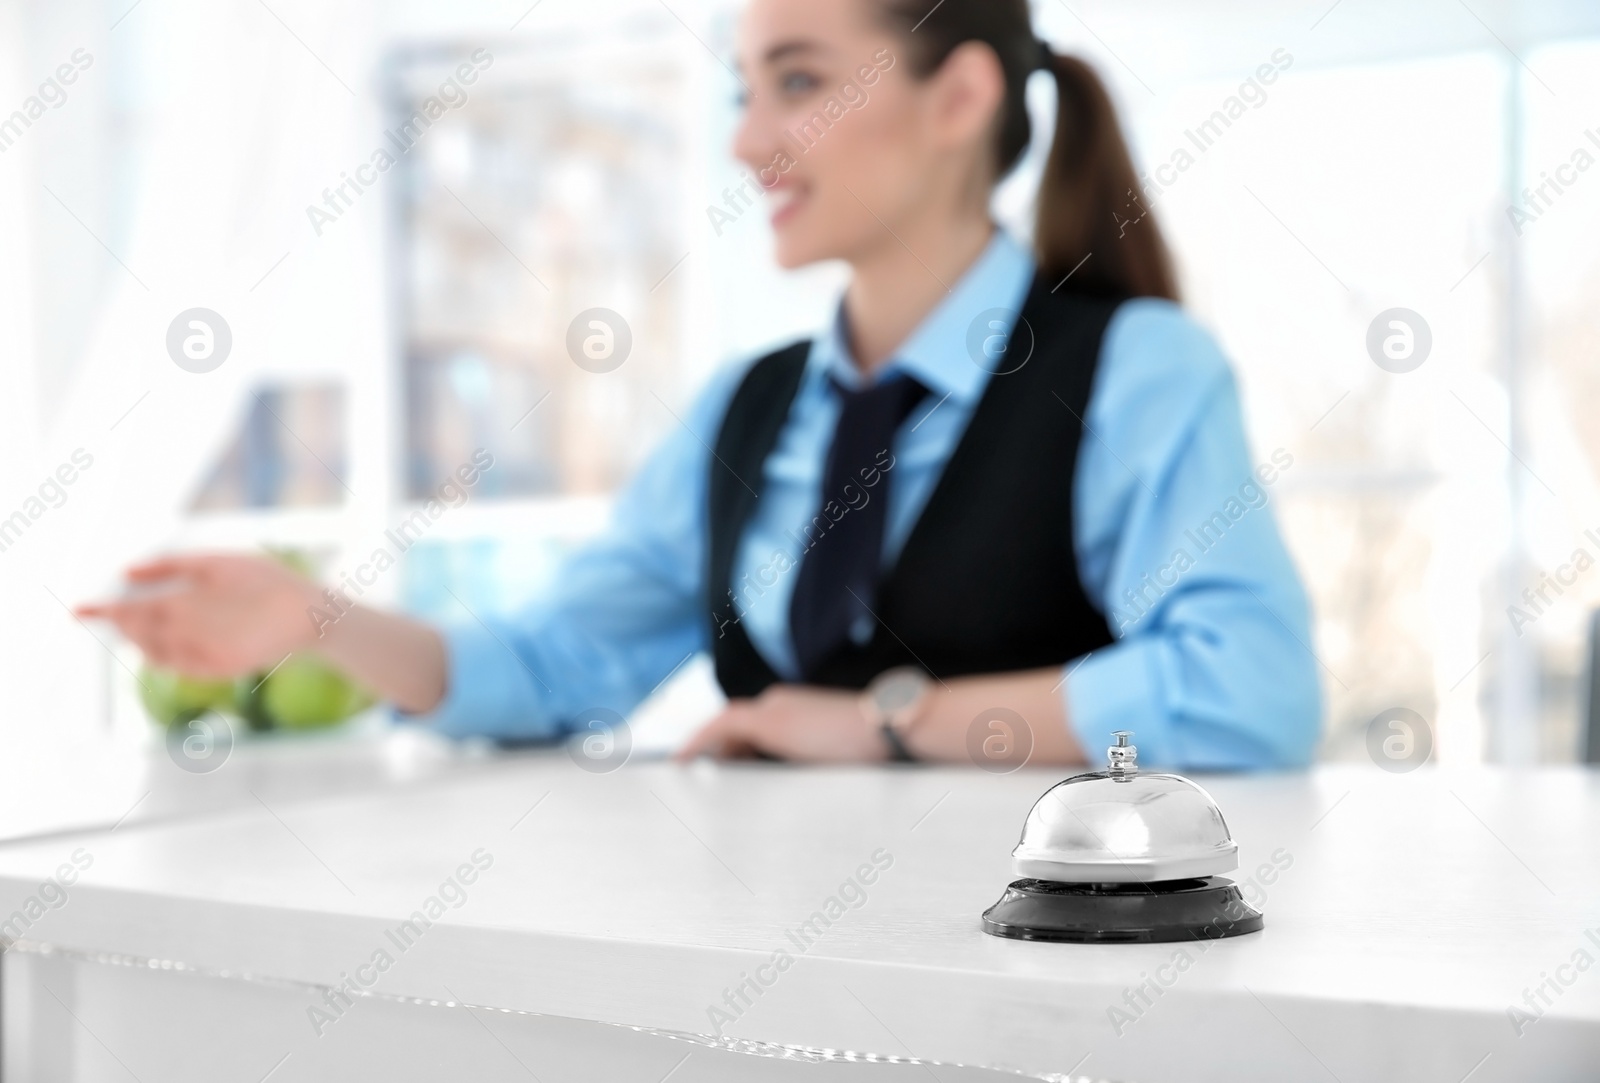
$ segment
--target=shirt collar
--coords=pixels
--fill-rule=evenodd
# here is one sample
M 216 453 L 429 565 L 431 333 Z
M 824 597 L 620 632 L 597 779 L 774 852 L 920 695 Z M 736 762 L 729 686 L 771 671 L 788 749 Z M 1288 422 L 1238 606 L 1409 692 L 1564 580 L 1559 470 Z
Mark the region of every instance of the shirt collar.
M 995 318 L 1004 320 L 1004 333 L 1010 334 L 1035 272 L 1033 256 L 1004 229 L 999 227 L 984 250 L 952 288 L 950 292 L 894 352 L 890 360 L 876 373 L 879 380 L 896 371 L 912 375 L 927 387 L 935 400 L 953 397 L 961 402 L 974 403 L 985 387 L 990 372 L 975 361 L 968 351 L 969 330 L 980 314 L 999 308 Z M 844 333 L 844 310 L 842 300 L 828 329 L 814 340 L 808 360 L 808 379 L 820 380 L 831 374 L 846 387 L 858 387 L 863 381 L 851 357 Z

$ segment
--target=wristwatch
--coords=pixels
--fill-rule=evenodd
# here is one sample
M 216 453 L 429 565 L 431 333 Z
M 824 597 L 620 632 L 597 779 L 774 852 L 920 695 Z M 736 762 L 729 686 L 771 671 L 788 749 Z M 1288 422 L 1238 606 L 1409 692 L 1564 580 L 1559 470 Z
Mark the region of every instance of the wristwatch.
M 906 736 L 923 711 L 932 683 L 925 672 L 913 665 L 887 670 L 874 679 L 863 692 L 860 699 L 861 710 L 870 724 L 875 725 L 888 748 L 890 761 L 911 762 L 915 760 L 905 742 Z

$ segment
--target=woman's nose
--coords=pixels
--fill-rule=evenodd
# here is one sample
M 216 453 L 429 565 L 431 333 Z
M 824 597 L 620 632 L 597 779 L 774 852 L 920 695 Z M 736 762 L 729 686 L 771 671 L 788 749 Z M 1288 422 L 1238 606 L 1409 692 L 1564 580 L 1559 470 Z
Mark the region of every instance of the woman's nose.
M 752 93 L 747 99 L 734 134 L 731 149 L 734 156 L 754 169 L 771 160 L 772 124 L 762 103 L 758 101 Z

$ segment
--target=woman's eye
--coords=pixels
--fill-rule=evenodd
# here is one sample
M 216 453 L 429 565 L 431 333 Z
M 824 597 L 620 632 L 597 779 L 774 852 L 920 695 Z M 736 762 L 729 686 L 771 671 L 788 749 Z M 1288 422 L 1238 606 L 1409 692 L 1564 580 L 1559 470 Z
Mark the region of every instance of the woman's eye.
M 779 88 L 785 95 L 797 96 L 809 93 L 819 85 L 819 81 L 809 73 L 799 72 L 792 72 L 781 76 L 779 80 Z
M 810 73 L 796 71 L 780 75 L 777 80 L 778 89 L 781 95 L 792 98 L 804 97 L 813 93 L 821 84 L 821 80 Z M 748 107 L 753 95 L 749 90 L 745 89 L 736 94 L 734 100 L 737 107 L 742 110 Z

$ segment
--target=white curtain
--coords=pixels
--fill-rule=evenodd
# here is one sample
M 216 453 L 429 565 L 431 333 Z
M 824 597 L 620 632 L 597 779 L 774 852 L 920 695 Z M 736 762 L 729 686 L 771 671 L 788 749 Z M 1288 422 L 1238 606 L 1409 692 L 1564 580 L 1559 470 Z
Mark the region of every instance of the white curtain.
M 0 159 L 0 380 L 0 521 L 26 504 L 43 480 L 80 450 L 94 462 L 0 557 L 0 681 L 11 713 L 0 717 L 0 735 L 45 731 L 47 742 L 98 734 L 105 708 L 107 654 L 62 607 L 113 588 L 121 566 L 172 543 L 185 505 L 261 382 L 334 375 L 345 383 L 352 410 L 349 512 L 356 516 L 380 515 L 387 499 L 384 449 L 372 446 L 387 393 L 380 377 L 390 355 L 384 311 L 384 222 L 389 192 L 376 185 L 318 237 L 304 211 L 380 145 L 374 21 L 368 0 L 219 4 L 196 0 L 140 4 L 109 32 L 63 111 L 100 94 L 132 99 L 130 135 L 132 173 L 110 179 L 111 194 L 130 208 L 129 226 L 118 239 L 71 219 L 37 197 L 57 167 L 26 138 Z M 88 312 L 87 348 L 73 379 L 48 419 L 39 397 L 29 267 L 41 245 L 102 245 L 119 259 L 104 306 Z M 232 328 L 232 352 L 218 370 L 203 375 L 181 370 L 166 352 L 167 327 L 178 313 L 196 307 L 212 308 Z M 25 4 L 0 1 L 0 104 L 8 113 L 54 56 L 30 56 Z

